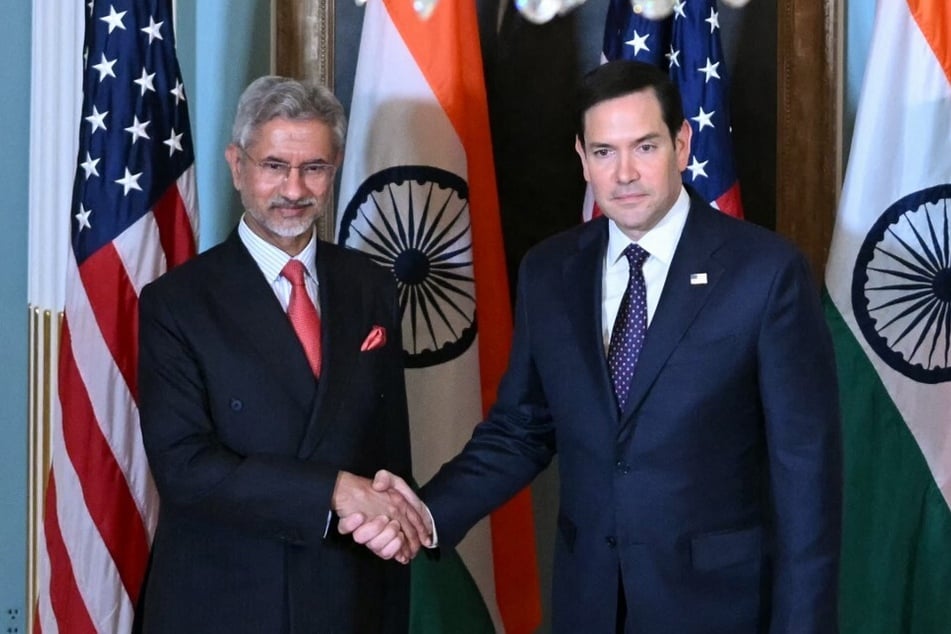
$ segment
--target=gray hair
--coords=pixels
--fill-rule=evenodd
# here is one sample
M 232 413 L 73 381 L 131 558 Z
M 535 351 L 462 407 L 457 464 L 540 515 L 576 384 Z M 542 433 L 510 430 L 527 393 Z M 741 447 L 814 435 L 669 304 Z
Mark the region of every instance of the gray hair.
M 334 149 L 338 157 L 344 149 L 347 121 L 342 105 L 329 89 L 317 83 L 302 82 L 295 79 L 271 75 L 257 78 L 243 92 L 239 100 L 232 130 L 232 143 L 241 148 L 247 148 L 258 128 L 274 118 L 282 118 L 290 120 L 316 120 L 329 126 L 333 134 Z

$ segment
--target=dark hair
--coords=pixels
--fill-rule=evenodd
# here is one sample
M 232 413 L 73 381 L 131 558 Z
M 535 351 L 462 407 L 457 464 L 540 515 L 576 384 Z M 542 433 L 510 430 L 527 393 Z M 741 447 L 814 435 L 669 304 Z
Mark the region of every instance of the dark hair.
M 645 90 L 652 89 L 660 104 L 662 115 L 673 139 L 680 130 L 684 120 L 682 104 L 679 90 L 666 73 L 656 66 L 631 60 L 614 60 L 601 65 L 586 74 L 582 80 L 577 97 L 578 110 L 576 119 L 578 139 L 584 144 L 584 117 L 588 110 L 601 102 Z

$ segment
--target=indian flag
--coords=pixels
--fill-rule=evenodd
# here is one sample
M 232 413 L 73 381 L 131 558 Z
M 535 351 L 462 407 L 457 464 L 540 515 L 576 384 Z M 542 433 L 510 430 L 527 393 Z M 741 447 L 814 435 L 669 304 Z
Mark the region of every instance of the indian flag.
M 951 326 L 951 4 L 946 0 L 880 0 L 845 182 L 827 269 L 827 315 L 835 338 L 842 396 L 845 454 L 845 475 L 840 618 L 843 633 L 951 633 Z
M 341 186 L 337 231 L 338 242 L 362 250 L 395 274 L 399 284 L 415 477 L 423 483 L 460 450 L 494 400 L 498 383 L 507 363 L 512 326 L 483 73 L 474 4 L 469 0 L 440 0 L 427 20 L 418 16 L 408 0 L 372 0 L 367 5 L 360 45 Z M 458 550 L 479 589 L 475 588 L 452 554 L 436 563 L 421 556 L 413 562 L 413 632 L 534 632 L 541 618 L 531 501 L 527 490 L 472 530 Z

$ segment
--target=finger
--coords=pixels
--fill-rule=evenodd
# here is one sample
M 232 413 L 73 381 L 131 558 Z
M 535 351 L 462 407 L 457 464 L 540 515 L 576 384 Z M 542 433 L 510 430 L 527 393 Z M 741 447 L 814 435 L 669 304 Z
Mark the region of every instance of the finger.
M 391 516 L 398 518 L 404 531 L 411 540 L 420 543 L 424 542 L 429 543 L 431 540 L 431 529 L 423 518 L 422 514 L 425 510 L 421 512 L 412 503 L 399 493 L 393 491 L 389 492 L 391 504 L 395 507 Z
M 399 553 L 399 556 L 403 557 L 407 561 L 404 563 L 407 563 L 414 558 L 420 550 L 419 546 L 413 547 L 410 545 L 408 541 L 404 541 L 404 544 Z
M 406 535 L 407 539 L 417 548 L 422 539 L 421 529 L 424 529 L 423 523 L 420 521 L 416 512 L 399 493 L 388 491 L 389 499 L 389 505 L 387 513 L 390 517 L 399 521 L 400 527 Z
M 373 484 L 375 490 L 381 490 L 377 487 L 385 483 L 393 490 L 399 493 L 415 510 L 417 514 L 414 518 L 412 515 L 408 519 L 413 522 L 420 536 L 425 538 L 427 544 L 431 543 L 432 527 L 429 522 L 429 514 L 426 506 L 405 480 L 396 475 L 384 470 L 379 470 L 376 475 Z
M 378 491 L 390 489 L 395 489 L 409 501 L 415 505 L 420 502 L 414 491 L 404 479 L 397 475 L 382 468 L 375 474 L 373 482 L 373 488 Z
M 396 521 L 389 521 L 382 531 L 371 539 L 366 542 L 366 546 L 373 552 L 384 559 L 389 559 L 396 555 L 401 549 L 403 545 L 402 538 L 402 534 Z
M 344 517 L 340 517 L 338 523 L 338 532 L 343 535 L 350 534 L 364 523 L 366 519 L 362 513 L 354 513 Z
M 353 532 L 352 536 L 355 542 L 361 544 L 366 544 L 376 537 L 386 529 L 391 520 L 387 517 L 383 516 L 378 516 L 365 522 Z
M 406 545 L 410 548 L 414 554 L 421 546 L 421 539 L 416 530 L 413 526 L 407 524 L 405 519 L 401 518 L 400 520 L 400 524 Z
M 383 546 L 372 549 L 380 558 L 388 560 L 393 558 L 400 554 L 404 544 L 399 533 L 398 535 L 388 542 Z

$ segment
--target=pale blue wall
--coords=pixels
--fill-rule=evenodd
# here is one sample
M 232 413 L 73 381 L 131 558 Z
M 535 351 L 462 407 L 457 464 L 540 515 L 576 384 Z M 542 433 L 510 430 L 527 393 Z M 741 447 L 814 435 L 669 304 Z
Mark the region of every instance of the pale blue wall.
M 190 103 L 190 114 L 196 149 L 196 165 L 201 223 L 200 249 L 204 250 L 222 240 L 233 227 L 241 213 L 239 200 L 234 191 L 223 153 L 230 138 L 230 130 L 238 97 L 248 83 L 255 78 L 270 72 L 270 0 L 240 0 L 229 2 L 214 0 L 177 0 L 177 37 L 179 58 Z
M 27 339 L 27 271 L 30 57 L 31 8 L 28 2 L 5 3 L 0 29 L 0 87 L 0 137 L 2 141 L 3 167 L 0 172 L 0 269 L 3 273 L 0 277 L 0 632 L 17 626 L 25 632 L 26 522 Z M 8 612 L 17 610 L 15 621 Z
M 844 158 L 847 160 L 859 96 L 866 66 L 874 16 L 874 3 L 867 0 L 854 0 L 845 7 L 845 54 L 844 119 L 843 124 Z
M 31 4 L 24 0 L 6 4 L 0 27 L 0 58 L 8 61 L 0 66 L 0 136 L 3 140 L 4 167 L 0 172 L 0 251 L 3 274 L 0 278 L 0 485 L 0 633 L 10 627 L 7 609 L 18 609 L 22 618 L 25 598 L 26 504 L 26 300 L 29 112 Z M 191 107 L 192 127 L 196 144 L 196 160 L 202 228 L 200 245 L 203 249 L 221 240 L 233 226 L 239 211 L 222 153 L 230 135 L 230 126 L 237 97 L 250 80 L 269 71 L 270 0 L 178 0 L 178 50 Z M 850 134 L 871 31 L 873 3 L 863 0 L 846 2 L 846 134 Z
M 0 632 L 25 632 L 26 569 L 27 383 L 27 275 L 29 112 L 32 2 L 20 0 L 6 3 L 0 29 L 0 84 L 0 137 L 4 156 L 0 177 L 0 265 L 4 274 L 0 276 Z M 201 246 L 206 247 L 220 240 L 234 224 L 237 209 L 222 153 L 228 139 L 237 97 L 250 79 L 269 72 L 270 0 L 177 0 L 178 45 L 188 97 L 191 102 L 192 128 L 196 138 L 199 202 L 202 219 Z M 16 610 L 17 621 L 11 621 L 10 609 Z

